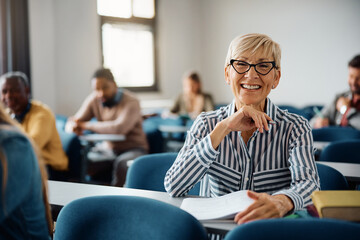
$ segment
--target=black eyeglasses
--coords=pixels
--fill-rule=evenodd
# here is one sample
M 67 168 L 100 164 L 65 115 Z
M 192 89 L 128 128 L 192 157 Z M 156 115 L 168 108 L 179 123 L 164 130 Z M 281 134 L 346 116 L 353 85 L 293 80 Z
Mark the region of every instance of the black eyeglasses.
M 276 66 L 275 61 L 267 62 L 262 62 L 255 64 L 250 64 L 246 62 L 238 60 L 232 59 L 230 60 L 230 64 L 234 69 L 237 73 L 241 74 L 245 73 L 249 71 L 251 67 L 254 67 L 255 71 L 260 74 L 262 75 L 266 75 L 275 67 L 276 69 Z

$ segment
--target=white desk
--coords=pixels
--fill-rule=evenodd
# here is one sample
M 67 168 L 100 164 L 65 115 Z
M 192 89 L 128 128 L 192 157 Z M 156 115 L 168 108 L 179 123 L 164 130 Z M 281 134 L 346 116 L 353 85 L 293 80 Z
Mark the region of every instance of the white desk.
M 108 141 L 112 141 L 114 142 L 119 141 L 123 141 L 126 139 L 125 135 L 121 134 L 89 134 L 85 135 L 79 136 L 80 140 L 90 142 Z
M 95 133 L 97 134 L 88 134 L 79 136 L 79 138 L 83 147 L 82 155 L 81 170 L 81 180 L 82 182 L 86 182 L 86 176 L 88 173 L 88 162 L 90 159 L 88 158 L 88 154 L 90 150 L 96 143 L 105 141 L 116 142 L 122 141 L 126 140 L 126 136 L 122 134 L 99 134 Z M 109 154 L 102 153 L 104 154 L 96 154 L 95 153 L 93 157 L 91 157 L 92 162 L 102 161 L 112 159 L 116 158 L 115 157 L 111 150 L 107 153 Z
M 317 163 L 326 165 L 334 168 L 344 175 L 349 182 L 354 182 L 358 184 L 360 183 L 360 164 L 349 163 L 333 162 L 317 161 Z
M 161 125 L 159 126 L 158 127 L 159 131 L 165 134 L 167 134 L 164 140 L 164 150 L 170 152 L 177 152 L 181 149 L 183 145 L 183 141 L 179 141 L 178 139 L 174 139 L 174 134 L 185 134 L 191 128 L 187 126 L 169 125 Z
M 175 198 L 171 197 L 165 192 L 152 191 L 117 187 L 105 186 L 89 184 L 77 183 L 54 181 L 48 180 L 49 194 L 49 201 L 51 205 L 53 211 L 57 212 L 64 206 L 72 201 L 80 198 L 92 196 L 111 195 L 119 195 L 136 196 L 149 198 L 161 201 L 175 206 L 179 208 L 184 198 Z M 207 228 L 208 232 L 220 234 L 226 234 L 230 230 L 238 226 L 231 220 L 219 221 L 206 221 L 202 222 L 205 228 Z M 57 213 L 53 214 L 57 216 Z
M 158 127 L 159 131 L 166 133 L 172 133 L 170 134 L 177 133 L 185 133 L 191 128 L 186 126 L 169 125 L 161 125 Z

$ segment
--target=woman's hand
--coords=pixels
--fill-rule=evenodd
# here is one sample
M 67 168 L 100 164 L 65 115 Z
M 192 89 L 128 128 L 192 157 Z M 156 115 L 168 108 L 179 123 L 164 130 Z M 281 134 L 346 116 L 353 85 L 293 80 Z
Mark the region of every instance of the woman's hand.
M 213 147 L 215 150 L 226 135 L 233 131 L 247 131 L 257 127 L 262 134 L 264 130 L 269 131 L 268 121 L 273 121 L 267 114 L 252 107 L 248 106 L 244 106 L 229 117 L 225 119 L 216 125 L 215 129 L 210 133 L 210 137 L 212 142 Z
M 247 208 L 244 211 L 240 212 L 235 216 L 234 221 L 238 224 L 240 224 L 256 220 L 272 218 L 278 218 L 282 217 L 286 214 L 293 209 L 294 206 L 292 200 L 285 195 L 278 195 L 272 196 L 268 194 L 264 193 L 257 193 L 252 191 L 248 191 L 248 196 L 255 201 Z
M 264 130 L 269 131 L 268 122 L 273 120 L 267 115 L 267 114 L 252 107 L 248 106 L 244 106 L 241 108 L 236 112 L 228 118 L 225 120 L 229 129 L 232 131 L 246 131 L 250 130 L 254 128 L 257 127 L 262 134 Z

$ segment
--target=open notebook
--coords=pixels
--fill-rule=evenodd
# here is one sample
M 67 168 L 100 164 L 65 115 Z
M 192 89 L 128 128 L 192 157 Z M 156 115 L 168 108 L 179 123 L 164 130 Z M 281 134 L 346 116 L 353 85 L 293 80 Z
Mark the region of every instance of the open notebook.
M 227 194 L 219 197 L 209 198 L 188 198 L 184 199 L 181 205 L 181 209 L 185 210 L 191 214 L 199 220 L 204 220 L 227 219 L 232 219 L 238 212 L 242 211 L 248 207 L 254 200 L 253 200 L 247 196 L 247 190 L 243 190 Z

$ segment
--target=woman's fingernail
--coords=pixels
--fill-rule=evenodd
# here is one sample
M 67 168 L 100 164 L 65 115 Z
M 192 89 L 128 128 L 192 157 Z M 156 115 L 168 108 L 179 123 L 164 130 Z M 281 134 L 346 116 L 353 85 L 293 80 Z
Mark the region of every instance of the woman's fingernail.
M 274 121 L 269 121 L 269 124 L 276 124 L 276 122 Z

